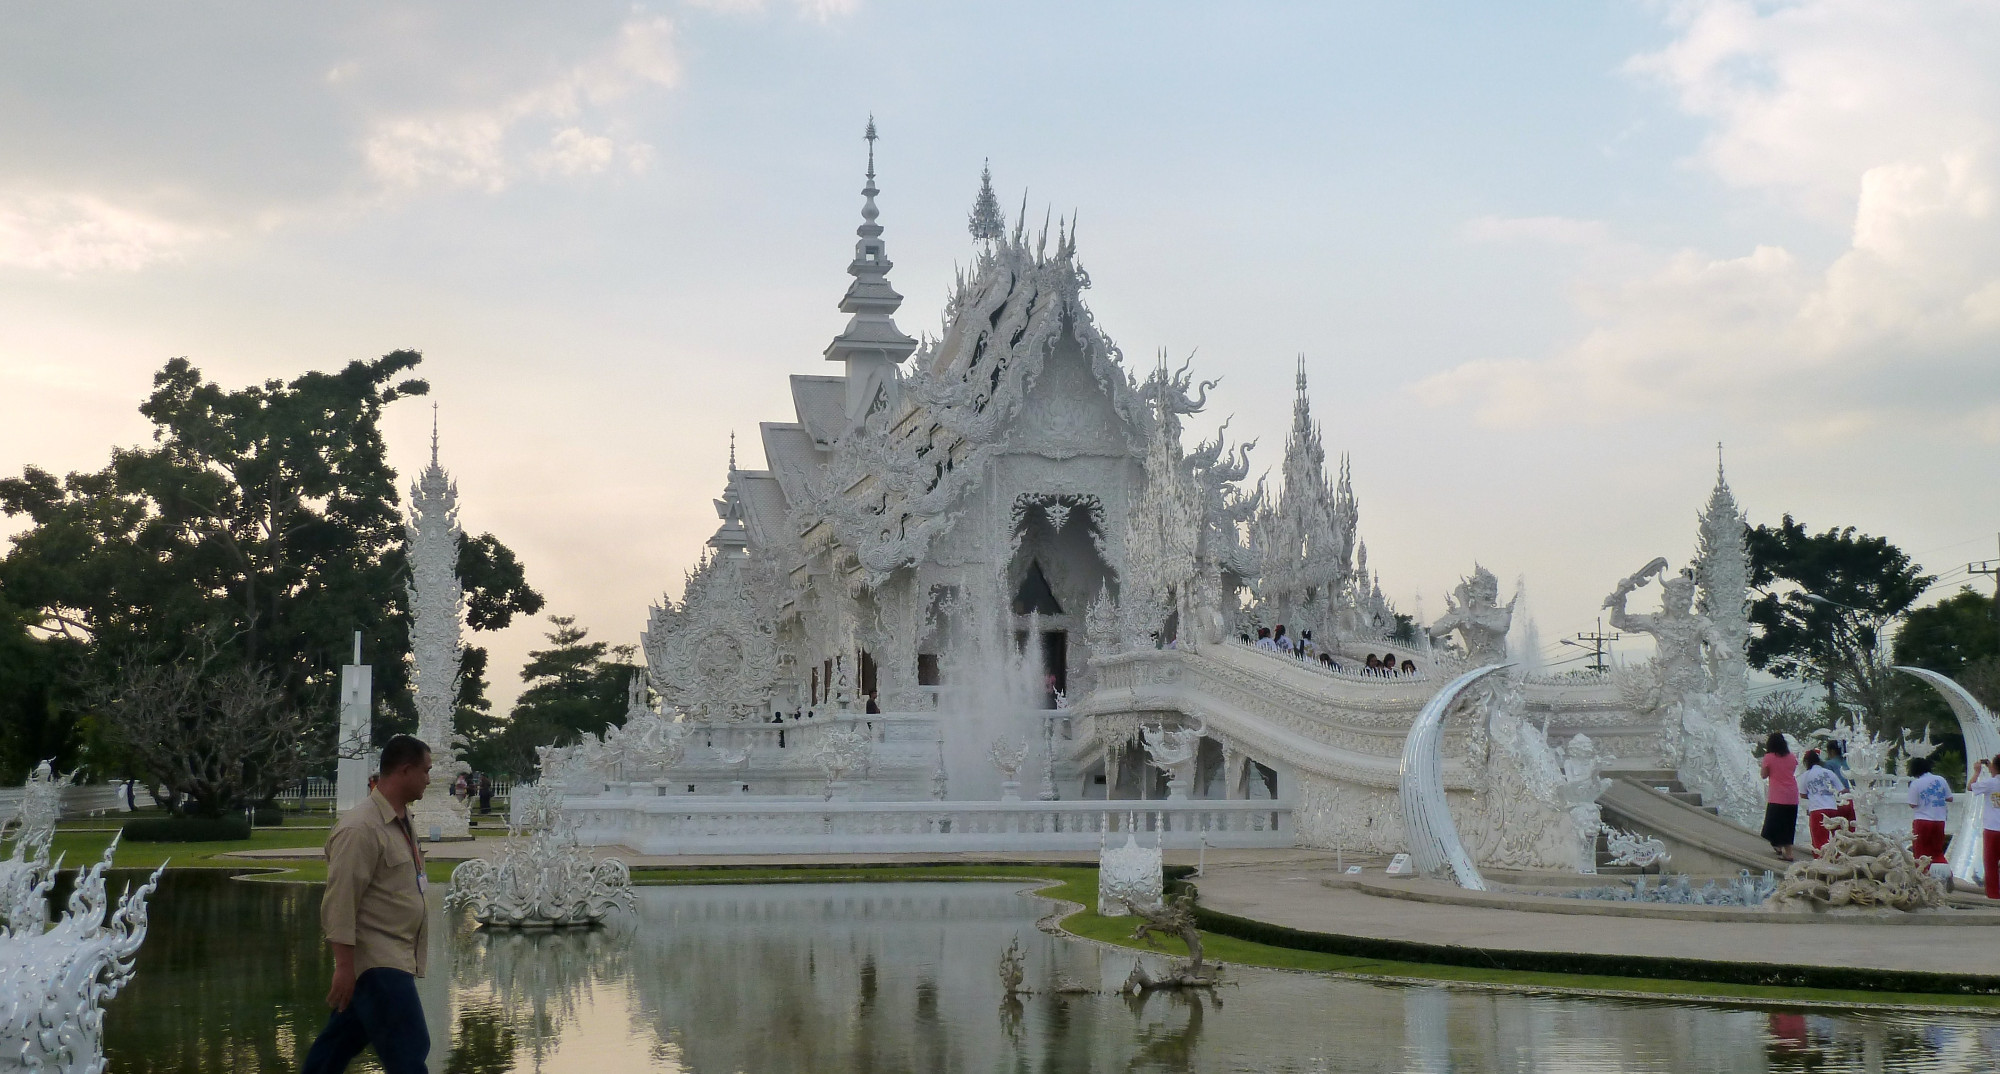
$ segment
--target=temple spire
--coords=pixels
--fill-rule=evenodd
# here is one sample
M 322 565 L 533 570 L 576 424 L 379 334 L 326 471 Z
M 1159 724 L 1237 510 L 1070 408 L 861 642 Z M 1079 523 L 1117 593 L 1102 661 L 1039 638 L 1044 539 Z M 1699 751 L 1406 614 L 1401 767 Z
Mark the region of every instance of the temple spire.
M 433 402 L 433 427 L 431 441 L 431 468 L 439 468 L 438 403 Z
M 826 360 L 846 363 L 847 394 L 846 409 L 850 425 L 858 423 L 893 394 L 898 364 L 916 350 L 917 342 L 900 331 L 892 317 L 903 299 L 888 282 L 890 263 L 878 220 L 875 150 L 878 134 L 871 114 L 864 137 L 868 147 L 861 223 L 856 232 L 858 239 L 848 271 L 853 278 L 838 308 L 851 316 L 844 330 L 824 350 Z

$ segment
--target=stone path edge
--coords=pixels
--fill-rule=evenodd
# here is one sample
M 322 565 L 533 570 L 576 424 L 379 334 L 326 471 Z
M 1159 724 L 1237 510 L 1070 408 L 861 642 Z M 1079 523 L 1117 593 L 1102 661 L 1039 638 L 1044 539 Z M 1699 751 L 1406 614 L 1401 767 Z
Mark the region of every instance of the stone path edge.
M 1536 913 L 1770 924 L 1808 924 L 1837 926 L 1844 923 L 1921 926 L 2000 926 L 2000 913 L 1993 912 L 1986 901 L 1953 896 L 1952 911 L 1854 915 L 1646 903 L 1574 899 L 1516 892 L 1459 890 L 1440 892 L 1413 887 L 1411 881 L 1373 876 L 1356 877 L 1336 876 L 1319 881 L 1326 888 L 1351 890 L 1377 897 L 1445 905 L 1463 905 Z
M 1432 944 L 1406 940 L 1314 932 L 1227 914 L 1197 905 L 1197 922 L 1206 931 L 1264 945 L 1333 955 L 1505 971 L 1692 981 L 1729 985 L 1852 991 L 1858 990 L 1964 996 L 2000 996 L 2000 976 L 1940 973 L 1833 966 L 1735 962 L 1642 955 L 1605 955 L 1583 952 L 1553 952 Z M 1690 997 L 1706 1003 L 1715 997 Z

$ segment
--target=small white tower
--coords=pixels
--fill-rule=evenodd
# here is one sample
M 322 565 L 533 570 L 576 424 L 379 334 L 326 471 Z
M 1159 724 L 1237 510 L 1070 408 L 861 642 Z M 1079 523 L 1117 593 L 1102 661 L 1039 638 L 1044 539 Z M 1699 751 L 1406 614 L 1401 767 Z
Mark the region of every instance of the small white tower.
M 890 284 L 886 275 L 892 267 L 877 219 L 874 149 L 877 134 L 871 115 L 867 127 L 868 157 L 862 223 L 857 229 L 858 241 L 848 271 L 853 278 L 838 308 L 851 316 L 843 332 L 831 342 L 824 352 L 826 360 L 846 363 L 846 422 L 850 429 L 860 424 L 870 412 L 894 401 L 899 364 L 916 350 L 917 341 L 901 332 L 892 317 L 903 299 Z
M 418 735 L 432 750 L 431 784 L 423 799 L 410 806 L 413 831 L 420 838 L 466 838 L 470 832 L 465 807 L 449 793 L 455 777 L 467 768 L 459 757 L 453 723 L 461 660 L 464 595 L 456 570 L 462 532 L 457 519 L 457 486 L 439 464 L 435 413 L 431 462 L 411 489 L 411 508 L 406 530 L 408 539 L 410 628 Z

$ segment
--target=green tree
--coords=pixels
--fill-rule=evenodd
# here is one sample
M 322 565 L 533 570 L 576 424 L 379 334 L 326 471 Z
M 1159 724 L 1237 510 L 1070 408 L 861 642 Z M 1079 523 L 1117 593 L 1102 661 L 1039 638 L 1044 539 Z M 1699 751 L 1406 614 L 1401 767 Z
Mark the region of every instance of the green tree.
M 330 721 L 338 667 L 349 659 L 353 631 L 362 630 L 379 695 L 398 711 L 410 714 L 405 549 L 396 482 L 378 426 L 383 406 L 428 388 L 405 375 L 422 360 L 415 351 L 398 351 L 377 359 L 231 391 L 206 380 L 186 359 L 173 359 L 154 377 L 153 392 L 139 409 L 155 426 L 150 445 L 114 450 L 108 467 L 59 479 L 35 466 L 0 484 L 0 510 L 29 521 L 0 562 L 0 596 L 35 644 L 82 646 L 77 677 L 104 682 L 131 659 L 167 664 L 190 657 L 190 639 L 211 639 L 219 651 L 203 659 L 219 669 L 234 661 L 268 680 L 311 722 Z M 510 552 L 483 534 L 460 560 L 475 576 L 468 584 L 474 629 L 488 629 L 540 604 Z M 4 739 L 30 738 L 21 712 L 0 709 L 14 719 Z M 74 730 L 83 711 L 68 704 L 56 722 Z M 117 757 L 92 755 L 102 765 L 115 766 Z
M 589 640 L 587 628 L 577 626 L 573 616 L 549 616 L 553 629 L 545 635 L 549 647 L 531 651 L 520 675 L 527 685 L 514 706 L 505 730 L 493 743 L 490 762 L 495 769 L 522 778 L 533 773 L 537 759 L 536 746 L 571 744 L 585 731 L 595 733 L 625 720 L 631 678 L 641 670 L 634 661 L 636 647 Z
M 1897 702 L 1904 692 L 1887 667 L 1885 630 L 1914 604 L 1934 579 L 1922 573 L 1908 555 L 1885 539 L 1857 533 L 1854 527 L 1828 529 L 1815 535 L 1787 514 L 1776 528 L 1760 525 L 1750 532 L 1751 586 L 1762 594 L 1751 603 L 1750 621 L 1757 630 L 1748 644 L 1750 665 L 1783 677 L 1818 682 L 1824 689 L 1829 709 L 1845 706 L 1859 711 L 1872 729 L 1892 738 L 1904 724 Z
M 1912 611 L 1894 634 L 1894 663 L 1932 669 L 1953 678 L 1989 707 L 2000 707 L 2000 622 L 1995 622 L 1993 601 L 1967 587 L 1938 603 Z M 1941 699 L 1929 688 L 1912 688 L 1909 703 L 1935 726 L 1956 731 L 1955 720 Z

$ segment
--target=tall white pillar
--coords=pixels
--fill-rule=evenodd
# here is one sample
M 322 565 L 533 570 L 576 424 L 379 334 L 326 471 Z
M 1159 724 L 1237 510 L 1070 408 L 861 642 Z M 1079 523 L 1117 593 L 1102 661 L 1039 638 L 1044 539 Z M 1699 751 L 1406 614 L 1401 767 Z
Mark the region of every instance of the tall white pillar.
M 337 761 L 336 808 L 339 813 L 344 813 L 362 801 L 368 794 L 368 780 L 372 766 L 372 667 L 361 663 L 361 634 L 356 631 L 353 664 L 341 667 L 339 729 L 336 751 Z

